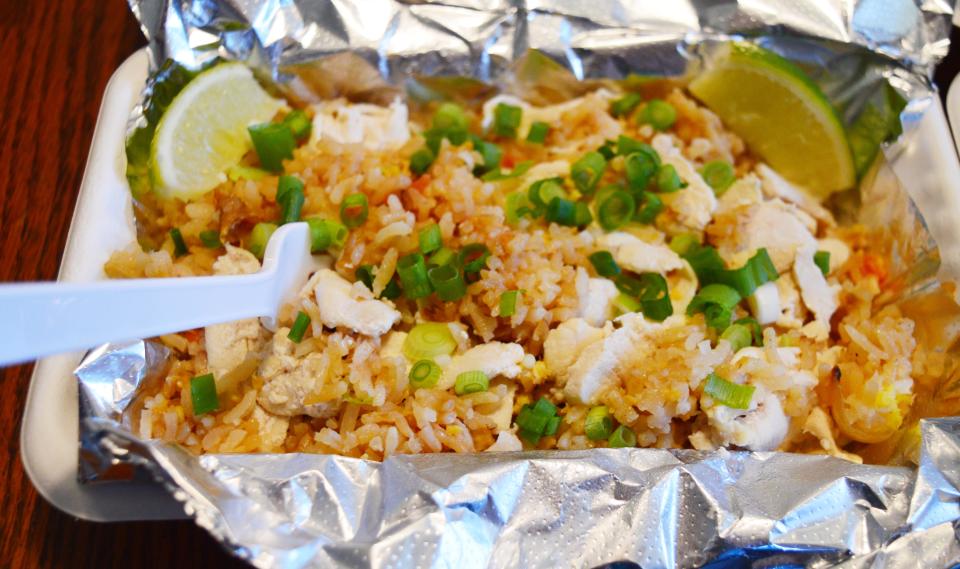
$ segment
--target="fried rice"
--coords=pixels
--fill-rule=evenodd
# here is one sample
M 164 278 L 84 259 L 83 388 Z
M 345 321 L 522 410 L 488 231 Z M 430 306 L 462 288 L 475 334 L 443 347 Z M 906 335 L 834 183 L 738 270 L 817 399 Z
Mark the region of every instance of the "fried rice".
M 293 305 L 283 307 L 273 331 L 254 318 L 160 337 L 175 355 L 163 382 L 147 387 L 127 416 L 132 428 L 143 437 L 179 443 L 194 453 L 287 452 L 333 453 L 378 460 L 400 453 L 499 451 L 623 446 L 608 431 L 615 424 L 633 432 L 637 446 L 698 449 L 733 448 L 827 453 L 853 460 L 888 460 L 893 451 L 872 455 L 865 450 L 904 431 L 915 400 L 915 368 L 928 375 L 941 372 L 914 338 L 914 321 L 879 300 L 891 285 L 883 246 L 859 226 L 839 226 L 831 214 L 760 161 L 710 112 L 673 84 L 648 86 L 644 98 L 656 97 L 676 110 L 676 121 L 662 132 L 638 119 L 648 102 L 619 117 L 610 113 L 611 102 L 622 95 L 600 90 L 552 107 L 535 107 L 508 96 L 465 107 L 472 133 L 495 140 L 502 150 L 501 172 L 532 164 L 524 174 L 485 180 L 474 172 L 484 160 L 479 143 L 442 141 L 429 169 L 420 176 L 411 171 L 410 156 L 424 147 L 434 107 L 409 111 L 403 103 L 379 109 L 338 99 L 310 107 L 314 135 L 284 163 L 284 172 L 304 182 L 303 218 L 339 219 L 344 198 L 360 192 L 369 201 L 368 219 L 328 252 L 333 272 L 314 275 Z M 254 225 L 279 218 L 276 174 L 253 178 L 237 177 L 188 202 L 145 196 L 138 202 L 139 243 L 114 253 L 104 269 L 113 278 L 251 273 L 260 261 L 248 250 Z M 560 177 L 571 199 L 582 197 L 570 177 L 570 164 L 622 135 L 649 145 L 676 170 L 686 187 L 660 196 L 665 207 L 650 224 L 632 222 L 611 232 L 597 225 L 566 226 L 529 215 L 510 221 L 504 208 L 509 196 L 544 178 Z M 716 249 L 728 267 L 740 267 L 764 247 L 780 277 L 763 285 L 766 298 L 736 304 L 731 319 L 755 316 L 763 331 L 749 346 L 733 346 L 703 313 L 686 311 L 700 287 L 690 261 L 677 253 L 678 235 Z M 419 250 L 419 233 L 436 223 L 444 246 L 456 251 L 470 244 L 484 244 L 490 254 L 461 299 L 442 301 L 435 294 L 420 299 L 380 297 L 396 277 L 398 260 Z M 589 255 L 604 249 L 626 270 L 663 275 L 674 314 L 659 321 L 623 307 L 613 281 L 600 277 Z M 425 322 L 445 323 L 457 345 L 434 360 L 445 374 L 438 385 L 414 388 L 404 347 L 411 329 Z M 496 103 L 512 104 L 550 127 L 543 143 L 525 141 L 526 122 L 516 139 L 489 134 Z M 191 379 L 209 372 L 214 374 L 219 408 L 201 415 L 193 411 Z M 543 399 L 553 404 L 558 425 L 533 435 L 519 417 Z M 486 370 L 488 389 L 460 395 L 446 376 L 472 366 Z M 703 166 L 716 160 L 732 164 L 736 179 L 726 192 L 715 192 L 701 177 Z M 718 380 L 753 390 L 747 408 L 732 406 L 707 385 Z M 391 315 L 384 330 L 353 320 L 359 313 L 337 312 L 336 303 Z M 624 156 L 610 157 L 600 186 L 624 181 Z M 588 428 L 588 416 L 602 406 L 610 416 L 605 438 Z M 299 343 L 289 335 L 301 311 L 311 322 Z M 169 230 L 179 228 L 189 252 L 176 257 Z M 223 247 L 205 247 L 199 234 L 216 229 Z M 518 290 L 512 315 L 501 314 L 503 294 Z M 817 250 L 831 252 L 825 274 L 812 261 Z M 374 266 L 370 287 L 357 279 L 358 268 Z

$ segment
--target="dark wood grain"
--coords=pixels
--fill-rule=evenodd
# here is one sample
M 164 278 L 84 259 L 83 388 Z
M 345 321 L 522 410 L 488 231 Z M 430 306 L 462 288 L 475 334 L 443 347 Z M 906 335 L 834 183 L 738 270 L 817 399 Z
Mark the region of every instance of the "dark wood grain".
M 0 0 L 0 281 L 55 279 L 104 87 L 114 69 L 145 42 L 123 0 L 62 0 L 55 2 Z M 13 568 L 90 567 L 203 568 L 244 565 L 228 556 L 204 531 L 189 522 L 102 524 L 79 521 L 50 507 L 34 490 L 23 469 L 19 454 L 19 427 L 31 366 L 21 366 L 0 370 L 0 496 L 0 566 Z M 945 88 L 960 69 L 960 58 L 954 48 L 935 78 Z
M 60 0 L 56 2 L 0 0 L 0 281 L 55 279 L 105 85 L 113 71 L 145 41 L 124 0 Z M 0 370 L 0 496 L 0 567 L 27 568 L 93 567 L 98 568 L 204 568 L 245 565 L 231 558 L 214 540 L 191 522 L 102 524 L 79 521 L 52 508 L 36 493 L 24 471 L 19 456 L 19 427 L 32 365 Z

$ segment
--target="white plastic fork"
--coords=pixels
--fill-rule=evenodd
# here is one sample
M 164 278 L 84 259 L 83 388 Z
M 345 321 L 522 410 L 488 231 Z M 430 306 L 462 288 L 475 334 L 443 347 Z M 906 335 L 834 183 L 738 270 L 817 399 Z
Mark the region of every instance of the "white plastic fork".
M 89 283 L 25 283 L 0 286 L 0 367 L 56 353 L 88 349 L 106 342 L 143 338 L 252 317 L 266 317 L 266 325 L 273 326 L 279 308 L 294 299 L 299 289 L 319 266 L 312 255 L 309 225 L 301 222 L 284 225 L 276 230 L 267 245 L 261 270 L 252 275 L 112 280 Z

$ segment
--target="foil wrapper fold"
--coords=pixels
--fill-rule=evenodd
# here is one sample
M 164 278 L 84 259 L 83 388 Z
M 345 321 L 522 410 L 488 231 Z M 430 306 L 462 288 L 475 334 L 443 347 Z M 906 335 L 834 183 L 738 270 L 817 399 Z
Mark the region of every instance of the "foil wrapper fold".
M 636 449 L 458 455 L 394 456 L 381 463 L 338 456 L 293 454 L 193 456 L 175 445 L 139 438 L 127 420 L 139 389 L 163 376 L 169 353 L 158 343 L 139 341 L 102 347 L 90 353 L 75 373 L 80 384 L 81 444 L 79 477 L 86 482 L 148 473 L 167 487 L 194 519 L 230 551 L 258 567 L 399 566 L 511 567 L 515 566 L 722 567 L 792 565 L 862 567 L 942 567 L 960 563 L 960 419 L 924 419 L 918 468 L 857 465 L 827 456 L 745 452 Z M 405 2 L 390 0 L 129 0 L 149 40 L 153 66 L 170 59 L 193 69 L 218 58 L 246 61 L 290 97 L 304 101 L 337 97 L 376 101 L 460 88 L 507 89 L 540 101 L 574 96 L 598 82 L 639 75 L 680 76 L 694 68 L 716 43 L 734 37 L 746 37 L 798 63 L 818 82 L 850 125 L 889 88 L 905 100 L 902 137 L 887 146 L 855 195 L 841 196 L 833 206 L 896 240 L 894 271 L 907 285 L 898 301 L 918 315 L 932 309 L 915 300 L 943 286 L 939 279 L 960 275 L 945 259 L 960 258 L 960 240 L 935 243 L 897 174 L 904 165 L 922 168 L 924 157 L 909 151 L 916 125 L 930 105 L 932 68 L 946 52 L 953 4 L 944 0 L 800 0 L 627 2 L 613 0 Z M 951 350 L 958 333 L 941 333 L 940 341 Z

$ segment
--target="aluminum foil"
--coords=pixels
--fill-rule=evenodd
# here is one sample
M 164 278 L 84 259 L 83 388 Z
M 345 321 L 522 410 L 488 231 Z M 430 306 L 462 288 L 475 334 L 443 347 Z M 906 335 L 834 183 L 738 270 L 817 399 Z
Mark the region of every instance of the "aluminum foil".
M 919 467 L 863 466 L 824 456 L 745 452 L 632 449 L 497 454 L 396 456 L 380 463 L 336 456 L 304 455 L 191 455 L 173 445 L 138 438 L 123 419 L 138 390 L 162 376 L 168 353 L 160 345 L 143 341 L 103 347 L 89 354 L 77 370 L 81 399 L 81 479 L 91 481 L 149 472 L 183 502 L 185 511 L 236 555 L 260 567 L 392 566 L 483 567 L 541 566 L 728 567 L 791 565 L 869 567 L 946 567 L 960 562 L 960 419 L 924 419 Z M 452 84 L 511 89 L 533 99 L 558 99 L 581 92 L 595 82 L 638 74 L 683 75 L 718 41 L 743 35 L 783 54 L 804 67 L 824 89 L 850 125 L 888 84 L 908 102 L 901 116 L 905 132 L 868 173 L 860 193 L 833 205 L 898 238 L 896 264 L 905 285 L 897 301 L 921 314 L 920 298 L 938 290 L 937 268 L 960 247 L 960 241 L 935 244 L 895 173 L 903 163 L 922 167 L 925 158 L 910 151 L 915 125 L 929 106 L 931 68 L 946 52 L 952 2 L 941 0 L 821 0 L 521 1 L 399 2 L 391 0 L 129 0 L 148 38 L 154 66 L 168 59 L 196 68 L 218 57 L 246 61 L 290 97 L 309 100 L 338 96 L 367 100 L 441 93 Z M 960 333 L 942 332 L 940 342 L 950 348 Z

